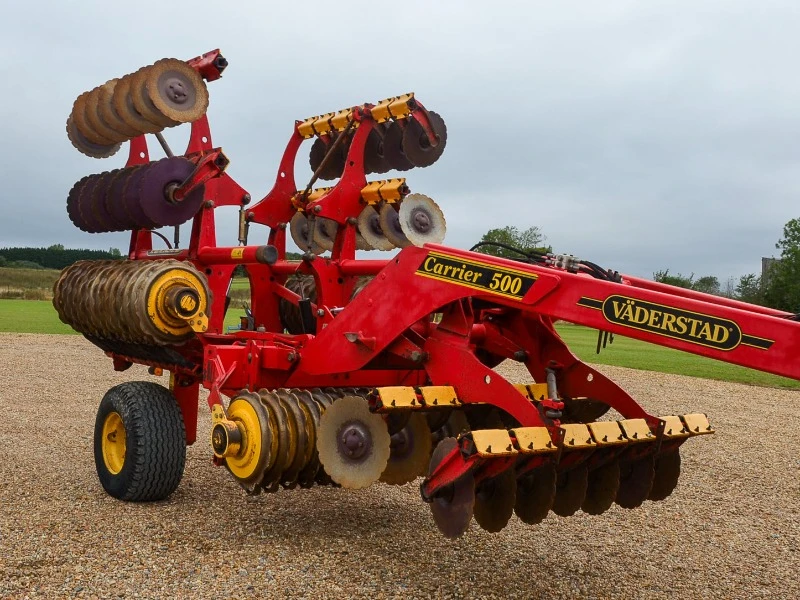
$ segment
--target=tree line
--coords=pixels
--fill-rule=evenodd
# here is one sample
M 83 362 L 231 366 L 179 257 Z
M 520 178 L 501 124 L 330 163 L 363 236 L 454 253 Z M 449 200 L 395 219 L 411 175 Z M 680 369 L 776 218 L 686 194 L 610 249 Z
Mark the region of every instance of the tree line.
M 55 244 L 46 248 L 22 247 L 14 247 L 0 248 L 0 267 L 46 269 L 55 269 L 60 270 L 78 261 L 85 260 L 121 259 L 122 255 L 119 249 L 111 247 L 108 251 L 84 249 L 66 249 L 62 244 Z

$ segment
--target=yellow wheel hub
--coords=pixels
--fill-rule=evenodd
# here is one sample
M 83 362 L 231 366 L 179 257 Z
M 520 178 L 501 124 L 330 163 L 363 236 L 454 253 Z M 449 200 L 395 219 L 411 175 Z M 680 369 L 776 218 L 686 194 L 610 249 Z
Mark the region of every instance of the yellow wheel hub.
M 116 475 L 120 473 L 124 465 L 126 452 L 126 431 L 121 416 L 116 412 L 111 412 L 107 416 L 103 424 L 102 437 L 102 454 L 105 465 L 110 473 Z
M 208 324 L 208 295 L 207 287 L 198 274 L 186 268 L 173 268 L 159 275 L 151 284 L 147 292 L 147 310 L 149 319 L 158 330 L 169 335 L 180 336 L 188 334 L 193 330 L 199 332 L 206 331 Z
M 228 419 L 237 422 L 242 433 L 242 439 L 239 451 L 236 456 L 230 456 L 225 459 L 228 467 L 234 476 L 241 480 L 249 480 L 261 467 L 260 463 L 263 442 L 259 417 L 254 407 L 245 398 L 236 398 L 231 403 L 228 409 Z

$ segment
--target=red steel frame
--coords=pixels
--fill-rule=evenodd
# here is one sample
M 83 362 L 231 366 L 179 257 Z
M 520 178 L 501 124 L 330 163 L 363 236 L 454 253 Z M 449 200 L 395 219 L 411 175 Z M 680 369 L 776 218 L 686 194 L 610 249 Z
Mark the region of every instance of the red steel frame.
M 547 425 L 556 437 L 558 421 L 550 420 L 513 386 L 476 356 L 479 349 L 500 360 L 507 357 L 524 363 L 535 382 L 545 382 L 545 369 L 554 369 L 562 397 L 589 397 L 609 404 L 625 418 L 644 418 L 655 432 L 661 423 L 611 380 L 573 356 L 552 325 L 558 319 L 800 380 L 800 366 L 795 359 L 800 349 L 800 325 L 791 314 L 625 276 L 617 283 L 551 266 L 533 265 L 442 246 L 407 247 L 388 260 L 356 260 L 354 219 L 364 207 L 359 191 L 367 184 L 363 161 L 365 140 L 375 124 L 366 105 L 352 110 L 356 124 L 343 174 L 331 191 L 314 202 L 298 203 L 294 164 L 303 139 L 296 125 L 284 152 L 272 191 L 248 210 L 250 195 L 225 172 L 215 172 L 205 183 L 205 203 L 194 219 L 188 249 L 154 250 L 151 231 L 133 231 L 128 258 L 136 260 L 156 260 L 166 257 L 189 261 L 206 274 L 213 299 L 208 332 L 177 348 L 195 367 L 146 363 L 172 371 L 175 394 L 186 422 L 187 444 L 195 442 L 199 387 L 210 389 L 209 407 L 244 389 L 291 387 L 372 387 L 392 385 L 452 385 L 463 403 L 490 403 L 506 412 L 524 426 Z M 620 297 L 675 313 L 700 315 L 740 333 L 750 341 L 726 350 L 669 334 L 669 328 L 656 332 L 608 320 L 599 306 L 610 297 Z M 486 268 L 517 273 L 535 280 L 526 294 L 516 298 L 452 281 L 420 276 L 420 269 L 433 253 Z M 300 206 L 308 214 L 336 220 L 340 227 L 331 257 L 314 257 L 298 262 L 286 261 L 286 226 Z M 275 264 L 259 262 L 259 246 L 220 247 L 216 245 L 215 208 L 235 205 L 246 211 L 247 222 L 269 227 L 267 242 L 279 251 Z M 282 285 L 290 274 L 313 274 L 317 287 L 317 335 L 285 335 L 277 312 L 280 298 L 297 303 L 300 298 Z M 250 278 L 255 329 L 224 333 L 225 301 L 235 266 L 245 264 Z M 214 153 L 208 121 L 205 116 L 194 123 L 185 156 L 200 161 Z M 132 140 L 128 166 L 150 161 L 144 136 Z M 358 277 L 367 275 L 376 277 L 354 300 L 347 302 Z M 208 54 L 198 60 L 198 70 L 209 80 L 215 79 Z M 141 359 L 111 354 L 117 370 Z M 411 114 L 429 128 L 426 111 L 421 106 Z M 464 464 L 442 469 L 463 473 Z M 430 318 L 435 312 L 442 315 L 438 324 Z

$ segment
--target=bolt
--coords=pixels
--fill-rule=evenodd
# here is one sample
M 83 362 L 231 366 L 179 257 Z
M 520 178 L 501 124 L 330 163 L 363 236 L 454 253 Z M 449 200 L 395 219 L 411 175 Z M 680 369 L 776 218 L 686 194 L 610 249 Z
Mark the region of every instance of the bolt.
M 325 313 L 324 309 L 318 309 L 317 312 L 317 316 L 322 317 L 326 314 Z
M 214 207 L 214 202 L 210 200 L 207 200 L 203 202 L 203 207 L 209 209 Z
M 315 207 L 314 205 L 313 212 L 316 213 L 320 213 L 322 209 L 321 205 L 316 205 Z
M 251 199 L 251 195 L 249 193 L 245 193 L 243 196 L 241 201 L 242 205 L 246 205 L 250 203 Z
M 524 350 L 519 350 L 514 353 L 513 358 L 518 362 L 524 362 L 527 360 L 528 356 L 526 351 Z
M 287 361 L 290 362 L 294 362 L 297 358 L 297 356 L 295 352 L 289 352 L 287 356 Z

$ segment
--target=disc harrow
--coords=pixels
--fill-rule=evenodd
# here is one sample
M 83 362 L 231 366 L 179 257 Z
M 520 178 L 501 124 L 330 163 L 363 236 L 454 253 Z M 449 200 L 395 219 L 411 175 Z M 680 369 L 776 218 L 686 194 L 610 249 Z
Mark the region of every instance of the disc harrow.
M 67 122 L 67 135 L 74 147 L 87 156 L 98 158 L 105 158 L 114 154 L 120 149 L 122 143 L 146 133 L 157 133 L 166 128 L 199 120 L 205 113 L 208 106 L 208 92 L 202 76 L 192 64 L 173 58 L 165 58 L 118 79 L 113 79 L 77 96 Z
M 376 484 L 403 485 L 419 480 L 422 499 L 430 506 L 434 524 L 448 538 L 463 536 L 473 521 L 488 533 L 502 530 L 516 516 L 524 523 L 628 509 L 669 498 L 680 483 L 682 446 L 688 439 L 715 432 L 704 413 L 655 416 L 609 378 L 577 358 L 559 336 L 555 323 L 562 320 L 600 330 L 601 345 L 619 335 L 799 379 L 794 353 L 800 331 L 795 315 L 627 276 L 574 256 L 525 251 L 515 260 L 443 246 L 446 224 L 443 212 L 431 198 L 411 190 L 409 180 L 388 172 L 430 166 L 442 157 L 448 137 L 444 120 L 410 93 L 294 121 L 271 189 L 257 201 L 227 173 L 228 157 L 213 143 L 208 118 L 208 83 L 219 79 L 227 63 L 217 49 L 190 60 L 165 59 L 79 95 L 67 120 L 68 138 L 86 155 L 103 158 L 130 144 L 126 165 L 80 178 L 67 195 L 67 217 L 85 233 L 132 232 L 126 260 L 77 263 L 65 269 L 53 289 L 58 316 L 110 356 L 117 371 L 138 363 L 170 375 L 170 389 L 157 396 L 173 398 L 182 415 L 181 429 L 146 416 L 153 435 L 196 442 L 201 386 L 212 416 L 211 455 L 248 494 L 325 485 L 356 489 Z M 125 432 L 127 414 L 100 414 L 95 432 L 96 462 L 101 483 L 112 496 L 126 500 L 141 483 L 132 465 L 147 459 L 138 446 L 109 446 L 108 432 Z M 236 267 L 247 274 L 250 291 L 238 329 L 226 327 L 225 315 L 237 310 L 230 296 Z M 151 501 L 174 491 L 184 464 L 153 465 Z M 218 208 L 238 209 L 237 245 L 219 245 Z M 185 151 L 173 153 L 159 132 L 188 122 L 191 133 Z M 493 369 L 505 361 L 514 361 L 531 376 L 527 383 L 513 383 Z M 310 146 L 308 181 L 296 181 L 298 156 L 303 145 Z M 132 385 L 151 395 L 128 399 L 145 414 L 152 400 L 151 385 Z M 154 134 L 167 158 L 151 161 L 148 135 Z M 287 260 L 287 238 L 302 250 L 301 260 Z M 384 259 L 360 257 L 357 250 L 395 252 Z M 192 222 L 187 247 L 180 247 L 180 226 Z M 172 243 L 157 229 L 175 227 Z

